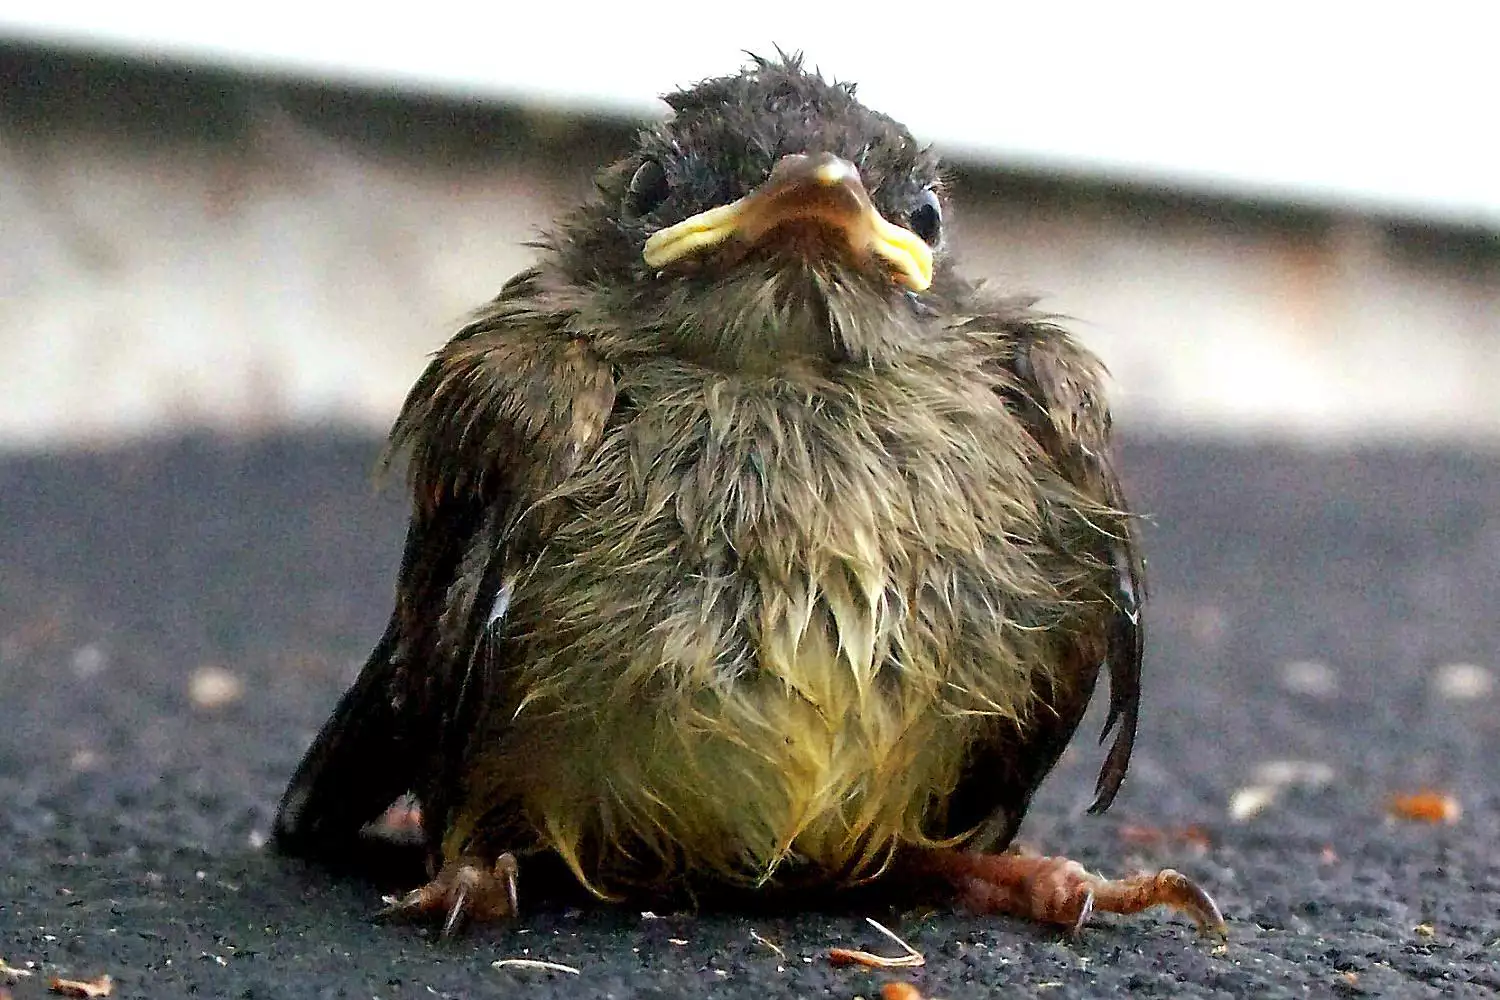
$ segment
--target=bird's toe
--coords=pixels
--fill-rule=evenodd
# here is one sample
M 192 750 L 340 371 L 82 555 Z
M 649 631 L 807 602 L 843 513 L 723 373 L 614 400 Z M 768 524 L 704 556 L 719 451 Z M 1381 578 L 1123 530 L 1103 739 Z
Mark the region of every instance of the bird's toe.
M 442 937 L 455 936 L 468 921 L 491 921 L 515 916 L 518 912 L 518 865 L 512 853 L 502 853 L 491 864 L 475 858 L 462 857 L 446 863 L 430 882 L 399 897 L 385 896 L 385 907 L 378 916 L 414 917 L 443 916 Z

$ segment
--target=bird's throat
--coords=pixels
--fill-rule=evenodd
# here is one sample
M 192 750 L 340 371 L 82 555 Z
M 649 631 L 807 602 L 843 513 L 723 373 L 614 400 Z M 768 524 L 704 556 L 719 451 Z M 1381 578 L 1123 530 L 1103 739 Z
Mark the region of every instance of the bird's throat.
M 837 360 L 844 354 L 842 338 L 829 305 L 826 279 L 799 261 L 778 267 L 744 266 L 693 296 L 694 302 L 683 309 L 676 326 L 679 353 L 695 362 L 727 372 L 768 375 L 811 362 Z

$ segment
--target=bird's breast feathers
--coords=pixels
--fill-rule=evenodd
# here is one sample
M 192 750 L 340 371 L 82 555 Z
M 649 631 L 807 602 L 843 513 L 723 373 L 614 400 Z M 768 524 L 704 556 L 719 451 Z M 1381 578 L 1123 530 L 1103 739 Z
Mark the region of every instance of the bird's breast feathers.
M 861 371 L 840 379 L 736 379 L 662 366 L 621 380 L 624 407 L 583 469 L 547 500 L 555 527 L 516 587 L 506 627 L 515 672 L 476 796 L 516 795 L 543 836 L 591 883 L 606 877 L 613 846 L 751 881 L 767 878 L 789 858 L 806 858 L 825 870 L 868 871 L 899 841 L 930 841 L 969 745 L 990 727 L 1028 713 L 1033 685 L 1054 663 L 1055 627 L 1071 602 L 1059 590 L 1055 550 L 1042 544 L 1034 449 L 993 388 L 975 373 Z

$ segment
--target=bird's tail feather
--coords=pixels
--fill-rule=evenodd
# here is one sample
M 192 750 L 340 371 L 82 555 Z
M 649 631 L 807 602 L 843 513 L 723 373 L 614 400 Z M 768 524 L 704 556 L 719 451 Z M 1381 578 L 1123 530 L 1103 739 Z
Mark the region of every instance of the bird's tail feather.
M 415 757 L 404 744 L 396 706 L 391 702 L 394 674 L 394 621 L 300 762 L 280 802 L 274 824 L 274 842 L 278 850 L 293 855 L 327 855 L 350 847 L 366 824 L 380 816 L 395 800 L 410 790 L 415 776 Z

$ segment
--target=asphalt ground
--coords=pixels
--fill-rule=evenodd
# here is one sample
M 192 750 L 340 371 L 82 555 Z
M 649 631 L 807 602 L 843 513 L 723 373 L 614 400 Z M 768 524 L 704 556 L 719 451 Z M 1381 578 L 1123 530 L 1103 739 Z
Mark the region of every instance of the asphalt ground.
M 549 895 L 522 871 L 523 918 L 442 943 L 424 926 L 371 920 L 380 896 L 414 877 L 406 858 L 356 859 L 336 874 L 277 856 L 263 845 L 278 795 L 296 760 L 375 639 L 388 610 L 405 506 L 397 483 L 379 494 L 370 486 L 378 441 L 334 432 L 249 441 L 198 438 L 101 453 L 0 458 L 0 958 L 31 976 L 0 974 L 14 998 L 45 996 L 49 978 L 112 976 L 115 997 L 868 997 L 899 978 L 931 997 L 1166 995 L 1217 996 L 1481 996 L 1500 991 L 1500 560 L 1500 456 L 1440 450 L 1297 450 L 1160 441 L 1130 445 L 1122 455 L 1138 506 L 1156 518 L 1146 533 L 1153 595 L 1143 728 L 1130 778 L 1108 817 L 1082 816 L 1100 751 L 1082 734 L 1044 789 L 1021 835 L 1026 843 L 1109 872 L 1166 864 L 1189 872 L 1216 896 L 1232 927 L 1228 946 L 1216 947 L 1171 914 L 1099 918 L 1077 941 L 1012 920 L 872 901 L 830 903 L 815 912 L 740 908 L 652 913 Z M 924 968 L 880 973 L 830 964 L 830 946 L 887 947 L 865 917 L 879 919 L 927 957 Z M 1426 789 L 1451 797 L 1462 816 L 1438 823 L 1392 817 L 1391 795 Z M 491 965 L 501 958 L 543 959 L 576 967 L 579 975 Z

